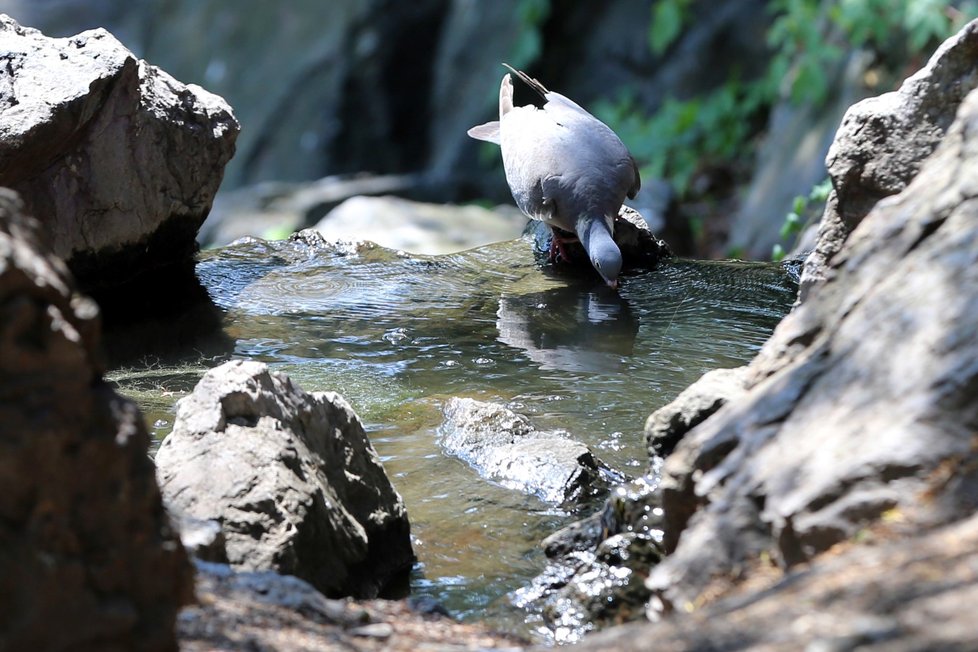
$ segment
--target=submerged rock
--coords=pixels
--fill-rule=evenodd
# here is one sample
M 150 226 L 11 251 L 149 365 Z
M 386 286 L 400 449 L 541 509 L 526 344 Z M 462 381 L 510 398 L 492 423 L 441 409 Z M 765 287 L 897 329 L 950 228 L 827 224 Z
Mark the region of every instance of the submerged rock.
M 439 429 L 442 445 L 448 453 L 461 458 L 487 477 L 498 481 L 506 487 L 535 495 L 545 501 L 553 503 L 572 503 L 594 494 L 624 477 L 596 458 L 588 447 L 570 439 L 565 431 L 537 431 L 527 418 L 500 405 L 467 398 L 451 398 L 444 408 L 445 421 Z
M 28 208 L 43 224 L 56 255 L 65 259 L 83 287 L 91 290 L 113 286 L 173 266 L 192 274 L 195 234 L 208 213 L 223 174 L 223 168 L 233 154 L 239 126 L 226 102 L 197 86 L 180 83 L 161 70 L 138 59 L 104 29 L 89 30 L 70 38 L 48 38 L 35 29 L 23 27 L 7 16 L 0 16 L 0 33 L 6 52 L 7 67 L 0 81 L 0 184 L 20 191 Z
M 4 650 L 102 649 L 175 650 L 173 630 L 178 607 L 192 599 L 192 571 L 163 508 L 148 451 L 150 439 L 136 405 L 116 394 L 102 378 L 98 307 L 89 299 L 78 294 L 64 264 L 42 242 L 39 223 L 26 216 L 17 196 L 0 188 L 0 450 L 0 642 Z
M 273 570 L 305 579 L 329 596 L 373 597 L 383 592 L 395 592 L 414 561 L 407 515 L 402 501 L 390 482 L 355 413 L 341 396 L 328 392 L 306 393 L 285 376 L 258 362 L 231 361 L 206 373 L 191 395 L 179 401 L 173 432 L 164 440 L 157 455 L 160 482 L 168 505 L 195 518 L 220 522 L 226 541 L 227 558 L 234 568 L 244 570 Z

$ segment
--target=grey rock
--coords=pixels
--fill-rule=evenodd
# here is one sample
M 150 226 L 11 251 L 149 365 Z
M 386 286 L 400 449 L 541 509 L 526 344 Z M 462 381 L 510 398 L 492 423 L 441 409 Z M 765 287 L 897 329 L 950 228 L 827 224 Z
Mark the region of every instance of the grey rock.
M 692 385 L 677 396 L 673 401 L 652 413 L 648 418 L 645 425 L 645 435 L 650 457 L 656 455 L 663 456 L 668 455 L 687 432 L 713 414 L 729 401 L 743 394 L 748 376 L 747 366 L 730 369 L 718 369 L 708 372 Z
M 148 452 L 150 438 L 136 405 L 116 394 L 102 378 L 98 308 L 90 299 L 78 294 L 63 262 L 42 241 L 40 223 L 25 215 L 23 205 L 12 191 L 0 188 L 0 449 L 0 642 L 4 650 L 101 649 L 176 650 L 173 628 L 179 606 L 192 599 L 192 571 L 164 510 Z
M 291 379 L 256 362 L 231 361 L 206 373 L 192 394 L 179 401 L 173 432 L 164 440 L 157 455 L 158 475 L 168 505 L 193 517 L 221 522 L 231 566 L 241 570 L 273 570 L 305 579 L 329 596 L 373 597 L 384 591 L 393 591 L 413 562 L 408 519 L 402 500 L 393 488 L 355 413 L 342 397 L 332 392 L 307 393 L 292 384 Z
M 358 196 L 348 199 L 332 210 L 313 227 L 329 241 L 370 241 L 385 247 L 420 254 L 434 255 L 452 253 L 495 242 L 510 240 L 520 237 L 527 220 L 515 207 L 505 206 L 490 209 L 474 205 L 447 205 L 418 202 L 391 196 L 375 197 Z
M 652 640 L 657 651 L 676 652 L 690 650 L 742 649 L 827 651 L 860 649 L 908 652 L 915 650 L 970 650 L 978 645 L 972 606 L 978 594 L 974 568 L 978 567 L 978 516 L 969 516 L 960 522 L 934 530 L 909 527 L 867 536 L 874 544 L 841 546 L 838 552 L 808 567 L 791 571 L 783 577 L 754 583 L 755 590 L 727 595 L 687 613 L 676 613 L 655 623 L 633 624 L 589 635 L 575 649 L 590 651 L 636 652 L 649 649 Z
M 217 595 L 233 597 L 239 604 L 251 602 L 266 606 L 281 607 L 315 621 L 352 626 L 359 624 L 361 620 L 356 608 L 350 608 L 345 600 L 327 598 L 309 583 L 295 576 L 280 574 L 273 571 L 236 571 L 226 564 L 196 560 L 196 591 L 201 596 Z
M 801 282 L 800 297 L 804 301 L 813 285 L 824 280 L 829 271 L 829 262 L 841 249 L 848 236 L 879 200 L 901 192 L 917 174 L 922 164 L 936 148 L 954 119 L 958 106 L 971 90 L 978 86 L 978 19 L 968 24 L 957 34 L 946 41 L 932 56 L 925 67 L 904 81 L 899 90 L 861 101 L 847 111 L 826 158 L 826 164 L 834 188 L 822 217 L 815 248 L 807 258 Z
M 664 464 L 662 484 L 666 549 L 672 554 L 653 570 L 648 583 L 668 608 L 693 604 L 711 582 L 732 575 L 751 560 L 767 554 L 785 569 L 809 560 L 879 519 L 880 515 L 926 508 L 917 527 L 971 516 L 971 490 L 934 478 L 974 455 L 974 433 L 978 427 L 978 338 L 978 204 L 973 199 L 978 193 L 978 92 L 973 91 L 963 102 L 943 141 L 901 194 L 878 203 L 851 234 L 841 251 L 831 259 L 828 278 L 783 320 L 751 366 L 746 392 L 688 433 Z
M 220 192 L 215 199 L 212 211 L 198 233 L 198 242 L 204 247 L 222 246 L 246 236 L 275 239 L 292 232 L 313 226 L 329 212 L 352 197 L 408 192 L 419 183 L 414 175 L 380 175 L 358 174 L 350 175 L 330 176 L 307 182 L 267 181 Z
M 526 586 L 513 593 L 512 600 L 515 605 L 542 619 L 556 642 L 566 643 L 576 641 L 589 631 L 645 617 L 645 602 L 652 593 L 645 585 L 645 578 L 662 557 L 661 504 L 653 477 L 644 477 L 614 488 L 600 511 L 568 526 L 544 539 L 541 544 L 549 560 L 545 569 Z
M 226 102 L 197 86 L 181 84 L 164 72 L 138 59 L 107 31 L 96 29 L 63 39 L 49 38 L 4 16 L 0 18 L 0 34 L 4 38 L 6 66 L 0 80 L 0 183 L 19 190 L 28 208 L 43 223 L 55 253 L 65 259 L 81 284 L 89 288 L 118 285 L 122 280 L 172 265 L 192 268 L 196 231 L 207 215 L 223 174 L 223 167 L 234 153 L 238 124 Z
M 526 417 L 497 404 L 466 398 L 451 398 L 444 407 L 445 421 L 439 428 L 441 444 L 448 453 L 464 460 L 484 476 L 497 481 L 509 488 L 535 495 L 545 501 L 558 504 L 573 502 L 589 496 L 622 479 L 621 475 L 596 458 L 588 447 L 570 439 L 565 431 L 537 431 Z
M 170 511 L 169 515 L 176 524 L 182 545 L 193 558 L 204 561 L 224 564 L 228 563 L 225 538 L 220 523 L 215 520 L 209 520 L 199 519 L 186 514 Z

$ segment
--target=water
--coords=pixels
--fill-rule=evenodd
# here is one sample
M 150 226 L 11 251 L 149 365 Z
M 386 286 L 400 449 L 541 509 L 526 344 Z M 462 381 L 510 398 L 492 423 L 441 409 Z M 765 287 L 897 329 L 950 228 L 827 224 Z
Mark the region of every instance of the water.
M 752 357 L 793 301 L 795 288 L 778 266 L 754 263 L 674 261 L 651 272 L 626 277 L 618 294 L 590 277 L 559 275 L 538 266 L 527 242 L 513 241 L 440 257 L 411 256 L 374 246 L 342 246 L 254 240 L 202 254 L 197 275 L 223 313 L 224 350 L 202 353 L 192 348 L 118 369 L 110 376 L 142 406 L 158 440 L 173 427 L 172 403 L 191 389 L 205 368 L 231 357 L 261 360 L 288 374 L 306 390 L 336 390 L 345 396 L 360 414 L 393 482 L 407 503 L 418 561 L 412 591 L 433 596 L 461 618 L 496 618 L 511 630 L 515 616 L 504 598 L 544 567 L 538 540 L 582 514 L 573 515 L 480 478 L 466 464 L 442 454 L 437 442 L 441 402 L 454 395 L 502 402 L 531 417 L 539 429 L 563 428 L 594 449 L 605 462 L 630 475 L 642 475 L 647 465 L 642 431 L 646 417 L 709 369 L 740 365 Z

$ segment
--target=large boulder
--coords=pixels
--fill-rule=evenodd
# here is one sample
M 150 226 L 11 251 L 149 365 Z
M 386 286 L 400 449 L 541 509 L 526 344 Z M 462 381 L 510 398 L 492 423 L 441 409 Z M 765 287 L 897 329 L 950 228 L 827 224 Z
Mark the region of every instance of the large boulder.
M 63 257 L 84 288 L 95 289 L 118 285 L 144 274 L 175 267 L 192 270 L 196 232 L 208 214 L 226 164 L 234 152 L 239 126 L 227 103 L 196 85 L 183 85 L 158 68 L 139 60 L 105 29 L 87 31 L 70 38 L 49 38 L 0 14 L 0 38 L 8 61 L 0 75 L 0 184 L 19 190 L 28 208 L 44 225 L 56 255 Z
M 231 361 L 206 373 L 192 394 L 179 401 L 173 431 L 162 444 L 156 458 L 161 487 L 169 507 L 195 518 L 220 522 L 224 534 L 227 557 L 233 568 L 244 570 L 273 570 L 305 579 L 329 596 L 371 597 L 395 591 L 414 561 L 405 506 L 390 482 L 354 411 L 343 398 L 332 392 L 306 393 L 285 376 L 258 362 Z
M 961 104 L 956 118 L 940 145 L 901 194 L 881 202 L 859 223 L 840 252 L 830 260 L 827 279 L 784 319 L 750 367 L 745 391 L 687 434 L 663 467 L 664 542 L 671 555 L 651 573 L 649 585 L 667 608 L 693 609 L 711 584 L 733 578 L 755 560 L 767 556 L 785 569 L 807 561 L 834 545 L 849 539 L 884 515 L 898 520 L 913 512 L 918 535 L 936 525 L 970 516 L 974 501 L 973 484 L 948 481 L 970 469 L 978 427 L 978 337 L 978 161 L 978 91 L 971 92 Z
M 148 452 L 150 440 L 142 418 L 134 404 L 116 394 L 102 378 L 103 368 L 99 356 L 99 315 L 94 302 L 78 294 L 64 264 L 41 241 L 38 222 L 25 216 L 17 196 L 5 189 L 0 190 L 0 425 L 0 608 L 0 648 L 7 650 L 101 649 L 176 650 L 173 629 L 178 608 L 192 596 L 192 570 L 164 511 Z
M 940 142 L 954 119 L 958 107 L 967 94 L 978 85 L 978 20 L 974 20 L 941 46 L 922 69 L 904 81 L 897 91 L 866 99 L 850 107 L 842 121 L 826 159 L 826 163 L 833 187 L 820 223 L 815 248 L 805 261 L 800 292 L 803 301 L 812 286 L 824 280 L 831 268 L 829 262 L 840 250 L 851 232 L 881 199 L 903 191 Z

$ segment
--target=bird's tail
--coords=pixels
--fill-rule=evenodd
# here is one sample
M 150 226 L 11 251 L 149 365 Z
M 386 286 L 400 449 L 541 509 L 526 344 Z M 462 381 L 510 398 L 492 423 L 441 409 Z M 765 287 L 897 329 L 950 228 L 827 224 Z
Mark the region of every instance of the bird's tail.
M 537 80 L 528 76 L 526 73 L 515 69 L 506 63 L 501 64 L 518 77 L 535 91 L 543 98 L 546 99 L 546 96 L 549 92 L 545 86 Z
M 506 74 L 503 78 L 501 84 L 499 96 L 499 118 L 502 119 L 504 115 L 513 109 L 514 105 L 513 97 L 514 93 L 510 75 Z

